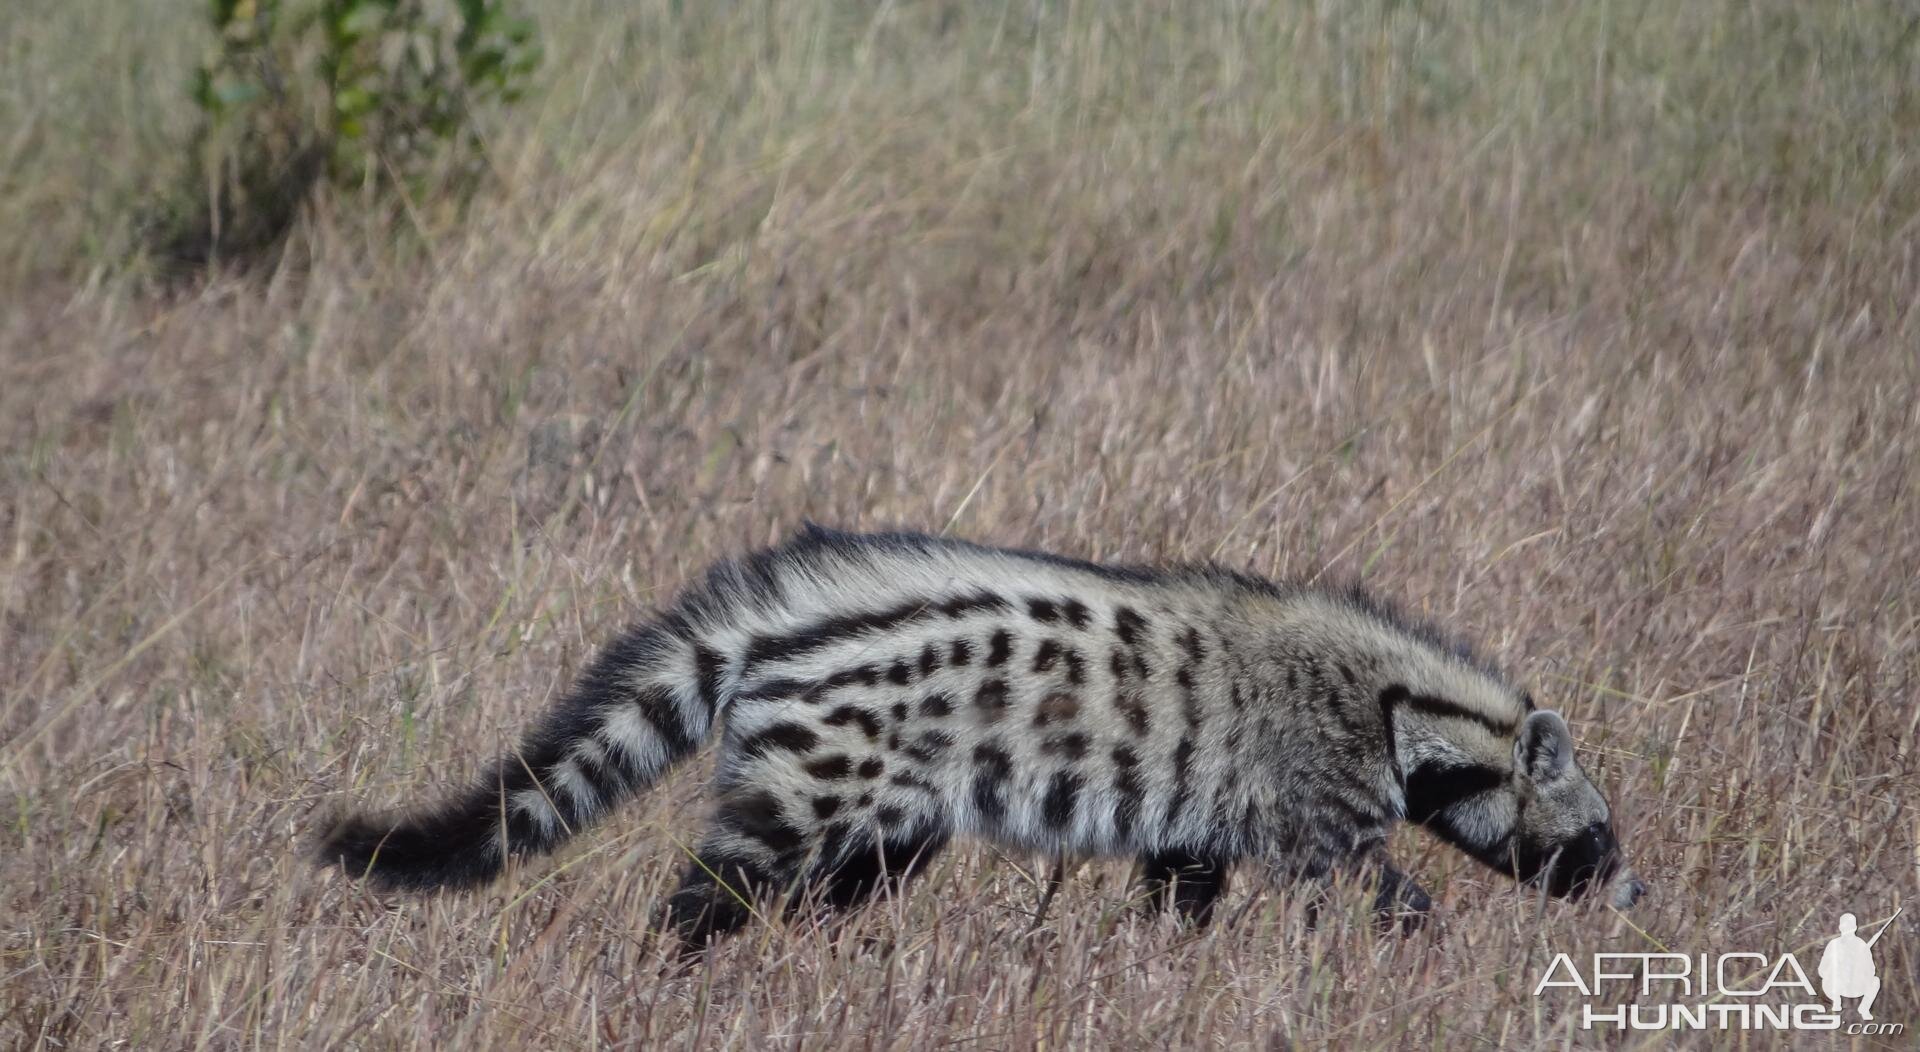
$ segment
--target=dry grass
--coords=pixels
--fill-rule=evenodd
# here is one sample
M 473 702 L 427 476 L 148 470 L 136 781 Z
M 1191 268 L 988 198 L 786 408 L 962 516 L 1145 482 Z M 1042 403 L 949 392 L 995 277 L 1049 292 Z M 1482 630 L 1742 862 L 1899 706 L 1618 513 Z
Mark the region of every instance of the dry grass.
M 502 187 L 457 225 L 422 201 L 404 230 L 364 220 L 351 201 L 319 207 L 271 272 L 162 290 L 124 264 L 133 201 L 163 182 L 186 119 L 173 84 L 199 44 L 188 22 L 32 0 L 0 24 L 0 1044 L 22 1047 L 1478 1047 L 1594 1047 L 1573 997 L 1530 995 L 1553 952 L 1815 950 L 1839 912 L 1904 915 L 1879 946 L 1882 1018 L 1918 1025 L 1920 478 L 1920 58 L 1912 12 L 1891 4 L 1282 5 L 1169 16 L 1152 3 L 851 5 L 544 4 L 549 84 L 494 130 Z M 902 524 L 1104 558 L 1213 558 L 1273 575 L 1356 577 L 1467 633 L 1569 715 L 1655 895 L 1630 917 L 1534 902 L 1410 832 L 1398 846 L 1439 899 L 1439 922 L 1412 939 L 1383 939 L 1350 918 L 1307 931 L 1290 896 L 1240 881 L 1227 924 L 1198 937 L 1133 916 L 1123 863 L 1087 866 L 1032 935 L 1036 859 L 955 851 L 904 901 L 871 909 L 845 928 L 765 927 L 682 972 L 642 928 L 698 818 L 700 771 L 690 769 L 549 864 L 476 896 L 385 900 L 307 869 L 300 847 L 326 809 L 409 798 L 469 773 L 559 689 L 597 642 L 713 559 L 778 537 L 804 517 L 851 526 Z

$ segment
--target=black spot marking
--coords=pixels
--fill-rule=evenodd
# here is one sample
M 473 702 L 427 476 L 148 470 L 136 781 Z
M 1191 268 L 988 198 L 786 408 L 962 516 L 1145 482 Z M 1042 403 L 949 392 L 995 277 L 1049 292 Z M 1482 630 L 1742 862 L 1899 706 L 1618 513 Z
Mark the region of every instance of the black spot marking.
M 878 740 L 883 728 L 880 718 L 866 709 L 851 705 L 842 705 L 835 709 L 822 721 L 826 726 L 835 727 L 845 726 L 851 723 L 858 723 L 868 740 Z
M 931 795 L 936 793 L 934 786 L 915 775 L 905 772 L 897 772 L 890 776 L 889 781 L 894 785 L 923 792 Z
M 745 757 L 759 757 L 775 751 L 807 753 L 819 744 L 819 737 L 811 728 L 791 721 L 782 721 L 770 725 L 750 735 L 740 744 L 740 753 Z
M 1143 696 L 1137 691 L 1131 688 L 1122 688 L 1114 695 L 1114 705 L 1127 721 L 1135 736 L 1146 737 L 1150 729 L 1150 712 Z
M 797 698 L 811 701 L 817 699 L 819 691 L 816 685 L 804 681 L 787 678 L 776 678 L 759 683 L 736 694 L 733 704 L 738 705 L 769 700 L 788 700 Z
M 973 759 L 976 766 L 997 780 L 1003 780 L 1011 775 L 1013 768 L 1012 758 L 1004 749 L 996 745 L 983 743 L 975 747 Z
M 972 785 L 972 798 L 974 806 L 987 821 L 997 821 L 1004 817 L 1007 808 L 1001 788 L 1012 772 L 1012 759 L 1004 750 L 994 746 L 983 744 L 975 747 L 974 758 L 976 772 Z
M 951 714 L 953 710 L 953 704 L 950 696 L 943 692 L 934 692 L 920 701 L 920 715 L 931 718 L 943 718 Z
M 1163 820 L 1164 827 L 1174 827 L 1192 796 L 1191 773 L 1192 759 L 1195 746 L 1192 736 L 1182 737 L 1174 752 L 1174 779 L 1173 790 Z
M 1346 663 L 1338 663 L 1337 668 L 1347 685 L 1352 686 L 1357 685 L 1357 678 L 1351 668 Z
M 779 800 L 769 792 L 758 792 L 728 801 L 720 818 L 721 823 L 742 835 L 759 840 L 775 853 L 793 850 L 801 846 L 805 840 L 803 831 L 788 823 L 782 814 Z
M 858 774 L 865 779 L 873 779 L 878 777 L 884 772 L 885 766 L 883 761 L 877 757 L 873 757 L 862 762 L 858 768 Z
M 1189 626 L 1178 636 L 1177 643 L 1186 654 L 1189 660 L 1195 663 L 1201 662 L 1205 659 L 1206 651 L 1197 628 Z
M 879 823 L 886 827 L 892 828 L 901 825 L 905 819 L 905 813 L 900 809 L 887 804 L 876 809 L 875 816 Z
M 1044 741 L 1041 748 L 1043 754 L 1061 756 L 1070 760 L 1078 760 L 1085 756 L 1089 747 L 1089 737 L 1084 731 L 1052 735 Z
M 917 762 L 928 764 L 935 762 L 943 751 L 951 746 L 956 739 L 949 732 L 936 730 L 923 733 L 916 743 L 902 750 L 903 755 Z
M 1059 608 L 1050 600 L 1035 598 L 1028 600 L 1027 604 L 1029 613 L 1034 619 L 1043 623 L 1054 623 L 1060 618 Z
M 1129 666 L 1126 653 L 1120 647 L 1115 647 L 1110 651 L 1109 666 L 1111 674 L 1117 682 L 1125 682 L 1129 672 Z
M 918 663 L 918 669 L 920 677 L 925 679 L 940 668 L 940 656 L 938 651 L 932 643 L 928 643 L 922 649 Z
M 1050 670 L 1061 657 L 1062 649 L 1060 644 L 1056 640 L 1048 639 L 1042 641 L 1035 654 L 1032 667 L 1034 672 L 1042 673 Z
M 1125 746 L 1117 746 L 1111 751 L 1115 770 L 1115 790 L 1118 797 L 1115 810 L 1115 826 L 1118 836 L 1123 840 L 1130 837 L 1140 813 L 1145 790 L 1139 774 L 1139 759 L 1132 749 Z
M 967 596 L 960 597 L 946 601 L 939 606 L 940 612 L 950 619 L 958 619 L 970 613 L 985 611 L 1005 611 L 1009 605 L 1005 599 L 989 591 L 980 591 Z
M 857 684 L 871 687 L 879 682 L 879 673 L 876 667 L 870 664 L 865 664 L 834 673 L 825 682 L 825 686 L 831 690 Z
M 1230 691 L 1229 698 L 1231 706 L 1237 711 L 1245 709 L 1247 702 L 1247 695 L 1240 680 L 1235 679 L 1230 682 Z
M 1091 611 L 1084 603 L 1076 599 L 1069 599 L 1062 605 L 1062 611 L 1068 622 L 1076 629 L 1084 629 L 1090 624 L 1092 617 Z
M 1130 647 L 1136 646 L 1143 637 L 1148 627 L 1147 621 L 1130 607 L 1122 606 L 1115 610 L 1115 630 L 1121 642 Z
M 897 722 L 903 722 L 909 717 L 909 710 L 908 705 L 904 702 L 898 702 L 893 705 L 890 710 L 893 719 Z
M 966 639 L 954 639 L 950 647 L 950 664 L 963 667 L 969 665 L 972 659 L 974 650 L 972 642 Z
M 822 780 L 839 780 L 848 777 L 852 771 L 852 765 L 849 757 L 844 754 L 833 754 L 813 761 L 806 764 L 803 769 L 809 776 Z
M 1085 680 L 1085 660 L 1080 651 L 1072 647 L 1065 647 L 1063 653 L 1068 669 L 1067 679 L 1069 683 L 1076 686 L 1084 684 Z
M 912 679 L 911 670 L 905 662 L 900 660 L 895 660 L 890 666 L 887 673 L 888 680 L 895 685 L 903 686 L 909 684 Z
M 872 791 L 863 791 L 857 798 L 855 803 L 858 808 L 864 809 L 872 806 L 874 799 Z
M 1011 694 L 1007 683 L 1004 679 L 994 678 L 982 683 L 975 695 L 974 703 L 988 723 L 995 722 L 1003 716 L 1011 704 Z
M 813 812 L 818 820 L 824 821 L 830 818 L 841 807 L 842 801 L 838 796 L 820 796 L 813 798 L 812 803 Z
M 1076 804 L 1083 781 L 1078 774 L 1068 771 L 1058 771 L 1052 777 L 1042 802 L 1043 820 L 1050 827 L 1056 830 L 1063 830 L 1072 823 Z
M 1072 693 L 1061 691 L 1054 691 L 1044 696 L 1036 707 L 1034 719 L 1035 726 L 1043 727 L 1056 723 L 1070 722 L 1079 716 L 1080 700 Z
M 987 667 L 999 667 L 1003 665 L 1010 659 L 1012 641 L 1010 633 L 1003 628 L 994 632 L 989 641 L 989 652 L 986 662 Z

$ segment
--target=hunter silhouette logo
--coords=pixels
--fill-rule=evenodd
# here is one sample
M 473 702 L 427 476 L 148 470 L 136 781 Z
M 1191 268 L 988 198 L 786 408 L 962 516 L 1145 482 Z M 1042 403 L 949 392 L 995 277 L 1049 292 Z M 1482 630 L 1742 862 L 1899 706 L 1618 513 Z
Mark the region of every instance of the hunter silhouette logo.
M 1586 1000 L 1580 1006 L 1581 1029 L 1604 1027 L 1636 1031 L 1771 1030 L 1775 1031 L 1828 1030 L 1854 1035 L 1898 1035 L 1905 1032 L 1904 1022 L 1876 1022 L 1871 1010 L 1882 986 L 1870 951 L 1903 910 L 1897 909 L 1865 939 L 1853 912 L 1840 916 L 1837 935 L 1827 941 L 1816 970 L 1818 989 L 1794 953 L 1769 954 L 1747 951 L 1711 953 L 1594 953 L 1589 970 L 1565 953 L 1556 954 L 1534 989 L 1535 997 L 1558 987 L 1576 991 Z M 1851 1020 L 1842 1002 L 1857 998 L 1858 1021 Z
M 1864 941 L 1856 934 L 1857 920 L 1853 913 L 1845 913 L 1840 918 L 1838 935 L 1827 943 L 1817 970 L 1822 988 L 1835 1012 L 1840 1012 L 1842 999 L 1860 997 L 1857 1009 L 1862 1020 L 1873 1020 L 1871 1007 L 1880 989 L 1880 984 L 1870 950 L 1894 919 L 1890 917 L 1870 939 Z

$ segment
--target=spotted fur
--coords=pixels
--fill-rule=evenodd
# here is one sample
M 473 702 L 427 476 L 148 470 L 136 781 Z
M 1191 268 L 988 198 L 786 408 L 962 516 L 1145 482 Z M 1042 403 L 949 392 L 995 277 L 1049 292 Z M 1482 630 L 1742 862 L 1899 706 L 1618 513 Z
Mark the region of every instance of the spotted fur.
M 394 820 L 347 819 L 323 840 L 322 859 L 389 888 L 475 886 L 499 874 L 508 856 L 546 853 L 720 733 L 715 810 L 666 916 L 694 941 L 740 927 L 759 903 L 799 890 L 796 900 L 848 906 L 919 871 L 953 837 L 983 838 L 1033 852 L 1139 858 L 1149 898 L 1204 923 L 1234 863 L 1252 860 L 1282 878 L 1321 880 L 1348 868 L 1376 876 L 1382 911 L 1420 912 L 1427 896 L 1386 861 L 1379 846 L 1393 823 L 1410 819 L 1493 867 L 1567 896 L 1604 888 L 1623 906 L 1643 890 L 1622 862 L 1606 804 L 1574 760 L 1566 723 L 1461 649 L 1360 595 L 1287 586 L 1213 567 L 1123 568 L 911 534 L 848 534 L 810 526 L 784 545 L 715 567 L 665 611 L 612 642 L 516 751 L 444 807 Z

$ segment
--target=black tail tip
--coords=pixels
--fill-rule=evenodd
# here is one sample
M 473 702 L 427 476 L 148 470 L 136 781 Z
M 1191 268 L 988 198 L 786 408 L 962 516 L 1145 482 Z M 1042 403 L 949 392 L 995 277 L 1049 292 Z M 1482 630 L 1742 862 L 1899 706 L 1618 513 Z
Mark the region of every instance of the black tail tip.
M 380 872 L 376 867 L 381 848 L 394 832 L 394 826 L 380 824 L 360 815 L 339 815 L 325 822 L 324 831 L 312 846 L 312 861 L 324 868 L 339 868 L 356 879 L 378 880 Z
M 503 864 L 490 836 L 478 839 L 462 835 L 443 819 L 384 821 L 350 814 L 331 823 L 316 845 L 313 858 L 322 868 L 338 868 L 354 880 L 363 880 L 381 890 L 424 891 L 478 887 L 490 881 L 500 874 Z

